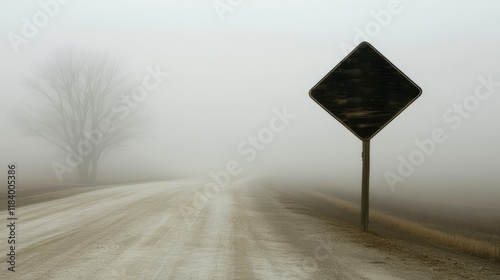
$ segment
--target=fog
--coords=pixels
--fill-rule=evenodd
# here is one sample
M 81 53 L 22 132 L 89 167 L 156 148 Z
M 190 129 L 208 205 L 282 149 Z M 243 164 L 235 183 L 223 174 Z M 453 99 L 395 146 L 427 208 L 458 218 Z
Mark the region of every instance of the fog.
M 2 138 L 0 153 L 4 167 L 13 161 L 18 164 L 20 182 L 53 182 L 57 184 L 70 184 L 76 180 L 76 172 L 65 173 L 61 182 L 52 168 L 55 161 L 64 162 L 65 155 L 40 137 L 23 137 L 12 117 L 15 112 L 30 112 L 43 104 L 23 82 L 33 76 L 37 68 L 54 58 L 54 52 L 66 48 L 105 52 L 120 60 L 131 75 L 129 80 L 140 84 L 150 68 L 166 73 L 156 88 L 137 104 L 150 118 L 145 134 L 121 144 L 104 158 L 98 170 L 97 182 L 194 177 L 210 178 L 210 174 L 226 170 L 228 162 L 237 162 L 242 171 L 233 180 L 250 176 L 263 176 L 280 182 L 328 186 L 335 190 L 359 193 L 361 182 L 361 141 L 314 102 L 308 95 L 310 89 L 361 41 L 368 41 L 417 84 L 422 88 L 422 95 L 371 140 L 371 194 L 377 200 L 427 198 L 496 205 L 500 196 L 498 164 L 500 131 L 498 127 L 500 99 L 499 4 L 493 2 L 419 1 L 266 1 L 53 1 L 49 8 L 52 14 L 45 23 L 40 15 L 46 11 L 37 1 L 2 1 L 0 32 L 5 35 L 0 44 L 2 99 L 0 110 Z M 415 151 L 425 156 L 402 174 L 397 168 Z M 432 138 L 436 129 L 441 132 L 441 143 L 434 141 L 426 153 L 417 143 Z M 35 30 L 25 35 L 27 21 L 38 23 Z M 391 183 L 386 179 L 389 173 L 399 177 Z M 253 136 L 260 142 L 252 144 Z

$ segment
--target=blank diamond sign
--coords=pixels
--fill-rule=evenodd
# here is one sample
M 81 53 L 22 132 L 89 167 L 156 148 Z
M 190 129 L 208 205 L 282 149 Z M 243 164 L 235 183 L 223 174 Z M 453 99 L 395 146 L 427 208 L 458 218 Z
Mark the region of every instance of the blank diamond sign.
M 364 42 L 359 45 L 318 83 L 310 90 L 310 96 L 314 100 L 358 137 L 362 140 L 369 140 L 386 125 L 400 113 L 421 94 L 421 89 L 407 77 L 372 46 L 368 42 Z
M 399 114 L 421 94 L 421 89 L 370 44 L 362 41 L 357 47 L 310 90 L 310 97 L 358 137 L 363 141 L 363 175 L 362 198 L 362 226 L 366 232 L 368 224 L 368 195 L 369 173 L 369 140 Z

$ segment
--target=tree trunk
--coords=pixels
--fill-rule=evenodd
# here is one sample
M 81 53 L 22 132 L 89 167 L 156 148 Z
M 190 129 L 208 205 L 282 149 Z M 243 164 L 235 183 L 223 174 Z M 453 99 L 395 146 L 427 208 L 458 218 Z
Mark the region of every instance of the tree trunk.
M 81 184 L 87 185 L 91 183 L 91 180 L 89 170 L 90 161 L 88 158 L 84 158 L 80 163 L 78 167 L 79 175 L 79 180 Z
M 90 172 L 90 183 L 94 184 L 95 182 L 96 184 L 97 174 L 98 160 L 98 156 L 94 155 L 91 160 L 90 163 L 90 168 L 89 166 Z

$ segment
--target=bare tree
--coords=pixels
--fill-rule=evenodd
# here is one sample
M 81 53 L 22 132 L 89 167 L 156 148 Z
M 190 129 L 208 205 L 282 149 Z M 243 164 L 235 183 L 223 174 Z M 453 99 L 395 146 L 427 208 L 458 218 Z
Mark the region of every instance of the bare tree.
M 42 104 L 27 114 L 21 114 L 14 117 L 24 131 L 30 135 L 39 136 L 56 146 L 64 153 L 65 164 L 58 163 L 52 167 L 64 172 L 76 169 L 81 183 L 87 184 L 96 182 L 98 166 L 110 151 L 125 140 L 140 136 L 144 131 L 140 128 L 146 120 L 140 112 L 140 106 L 129 107 L 124 101 L 131 88 L 128 76 L 123 74 L 123 68 L 117 59 L 105 53 L 99 52 L 77 51 L 73 49 L 67 49 L 54 52 L 53 57 L 45 64 L 38 68 L 34 76 L 27 80 L 27 86 L 43 100 Z

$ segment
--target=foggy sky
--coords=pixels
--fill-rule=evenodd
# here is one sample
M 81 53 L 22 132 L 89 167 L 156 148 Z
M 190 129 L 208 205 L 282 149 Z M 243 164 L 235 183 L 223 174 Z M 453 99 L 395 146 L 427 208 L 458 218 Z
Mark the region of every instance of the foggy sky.
M 38 1 L 3 1 L 0 13 L 1 52 L 0 79 L 2 87 L 0 109 L 2 139 L 0 153 L 4 166 L 9 162 L 18 162 L 21 177 L 55 179 L 50 163 L 59 159 L 56 150 L 39 138 L 23 138 L 9 119 L 12 112 L 24 106 L 36 106 L 37 99 L 21 84 L 38 65 L 50 58 L 50 51 L 63 47 L 107 51 L 121 58 L 136 79 L 141 80 L 147 66 L 158 67 L 170 75 L 139 106 L 145 106 L 153 118 L 153 128 L 147 137 L 131 141 L 105 159 L 100 173 L 121 176 L 206 176 L 213 171 L 223 170 L 230 159 L 240 163 L 244 174 L 272 174 L 290 178 L 319 178 L 339 187 L 359 191 L 361 179 L 361 142 L 308 97 L 309 90 L 345 56 L 342 46 L 356 46 L 359 38 L 366 39 L 418 85 L 423 89 L 422 96 L 371 140 L 371 191 L 383 195 L 415 193 L 466 193 L 471 197 L 498 197 L 498 157 L 500 86 L 464 117 L 454 110 L 454 104 L 462 104 L 467 97 L 473 96 L 482 76 L 500 82 L 500 35 L 498 31 L 500 4 L 490 1 L 286 1 L 88 1 L 72 0 L 63 5 L 50 21 L 15 52 L 8 38 L 10 31 L 21 35 L 24 17 L 30 20 L 42 9 Z M 414 172 L 391 190 L 385 179 L 385 171 L 397 174 L 401 156 L 406 159 L 418 147 L 414 141 L 430 137 L 434 129 L 442 129 L 446 137 Z M 269 126 L 274 109 L 285 109 L 295 117 L 251 160 L 237 150 L 240 144 Z M 394 5 L 396 11 L 383 25 L 375 20 L 382 10 L 389 11 L 388 5 Z M 221 16 L 213 6 L 221 3 L 237 3 Z M 379 26 L 369 36 L 365 30 L 375 23 Z

